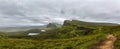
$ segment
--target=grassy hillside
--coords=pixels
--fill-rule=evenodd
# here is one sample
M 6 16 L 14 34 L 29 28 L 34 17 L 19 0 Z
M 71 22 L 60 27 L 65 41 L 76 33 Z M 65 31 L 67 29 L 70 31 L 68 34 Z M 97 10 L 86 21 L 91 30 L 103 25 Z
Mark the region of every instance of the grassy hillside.
M 112 33 L 117 37 L 118 37 L 118 40 L 117 40 L 115 45 L 117 49 L 120 49 L 120 43 L 119 39 L 120 35 L 120 26 L 118 24 L 104 23 L 98 23 L 88 22 L 84 22 L 76 20 L 71 21 L 67 20 L 66 20 L 63 25 L 62 27 L 61 25 L 61 27 L 48 30 L 46 32 L 42 33 L 39 32 L 41 31 L 37 31 L 37 32 L 41 34 L 34 36 L 29 36 L 28 37 L 27 32 L 31 31 L 35 31 L 37 30 L 31 30 L 19 32 L 9 33 L 1 32 L 0 35 L 1 36 L 0 39 L 0 49 L 87 49 L 92 45 L 99 42 L 99 41 L 104 40 L 106 39 L 106 35 L 111 32 Z
M 66 20 L 64 23 L 64 25 L 73 25 L 86 26 L 91 26 L 89 27 L 98 26 L 118 26 L 120 24 L 108 23 L 103 23 L 91 22 L 87 22 L 76 20 Z
M 23 39 L 8 38 L 0 38 L 0 48 L 3 49 L 86 49 L 92 44 L 93 44 L 102 39 L 102 38 L 100 37 L 104 35 L 101 35 L 97 34 L 99 35 L 94 35 L 84 36 L 71 38 L 65 39 L 57 39 L 51 40 L 53 39 L 42 40 L 44 41 L 37 40 Z

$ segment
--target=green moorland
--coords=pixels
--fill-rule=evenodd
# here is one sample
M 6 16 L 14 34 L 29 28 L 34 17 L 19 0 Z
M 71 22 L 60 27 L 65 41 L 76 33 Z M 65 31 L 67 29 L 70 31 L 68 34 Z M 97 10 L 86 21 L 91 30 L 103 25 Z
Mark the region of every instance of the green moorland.
M 120 40 L 119 42 L 120 34 L 120 26 L 118 24 L 104 23 L 100 23 L 86 22 L 75 20 L 69 21 L 71 20 L 66 20 L 62 26 L 58 28 L 53 28 L 46 31 L 47 32 L 42 33 L 37 29 L 30 30 L 26 31 L 16 32 L 1 32 L 0 35 L 0 49 L 87 49 L 91 46 L 97 43 L 102 40 L 105 40 L 106 39 L 106 35 L 111 32 L 112 33 L 118 38 L 118 39 L 115 44 L 116 49 L 120 49 Z M 29 36 L 27 35 L 29 31 L 30 32 L 35 32 L 33 31 L 38 32 L 41 34 L 34 36 Z

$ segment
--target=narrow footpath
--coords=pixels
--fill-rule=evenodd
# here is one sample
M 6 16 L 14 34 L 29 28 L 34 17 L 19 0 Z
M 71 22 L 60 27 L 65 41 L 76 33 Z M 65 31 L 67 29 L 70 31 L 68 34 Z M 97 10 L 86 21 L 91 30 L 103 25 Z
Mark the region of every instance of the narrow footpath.
M 115 48 L 114 44 L 117 39 L 117 37 L 116 37 L 112 34 L 108 34 L 107 37 L 107 39 L 96 44 L 90 48 L 88 49 L 115 49 Z

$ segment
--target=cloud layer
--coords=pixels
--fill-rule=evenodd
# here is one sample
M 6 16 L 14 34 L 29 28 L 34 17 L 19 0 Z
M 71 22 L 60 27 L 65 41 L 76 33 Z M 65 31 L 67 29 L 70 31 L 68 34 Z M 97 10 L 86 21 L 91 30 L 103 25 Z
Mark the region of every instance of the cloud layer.
M 106 0 L 0 0 L 0 26 L 25 26 L 32 25 L 30 26 L 35 25 L 42 25 L 47 24 L 51 22 L 53 22 L 62 23 L 64 20 L 69 19 L 76 19 L 85 21 L 102 22 L 119 23 L 120 23 L 120 1 L 118 0 L 108 0 L 110 1 Z

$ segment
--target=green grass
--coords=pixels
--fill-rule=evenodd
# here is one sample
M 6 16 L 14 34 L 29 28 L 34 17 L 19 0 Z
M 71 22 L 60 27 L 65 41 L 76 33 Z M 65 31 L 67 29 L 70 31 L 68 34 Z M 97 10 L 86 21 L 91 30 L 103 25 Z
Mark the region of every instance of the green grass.
M 0 38 L 0 49 L 86 49 L 91 45 L 102 39 L 105 39 L 100 37 L 104 35 L 97 34 L 99 35 L 93 35 L 85 36 L 77 37 L 66 39 L 53 39 L 55 40 L 51 39 L 48 39 L 43 41 L 37 40 L 23 39 L 8 38 Z
M 22 32 L 8 33 L 0 33 L 0 49 L 87 49 L 91 46 L 97 43 L 101 40 L 104 40 L 107 34 L 107 33 L 111 32 L 116 36 L 119 38 L 120 38 L 120 26 L 115 26 L 118 24 L 105 24 L 101 23 L 101 24 L 96 23 L 80 22 L 75 20 L 71 22 L 66 22 L 62 27 L 55 29 L 49 29 L 44 33 L 40 33 L 40 35 L 36 36 L 32 36 L 28 37 L 26 32 Z M 115 47 L 118 49 L 120 49 L 120 42 L 118 39 L 115 44 Z M 32 31 L 36 31 L 34 30 L 29 30 Z
M 115 45 L 116 49 L 120 49 L 120 31 L 117 31 L 114 33 L 117 38 L 117 42 L 116 40 Z

